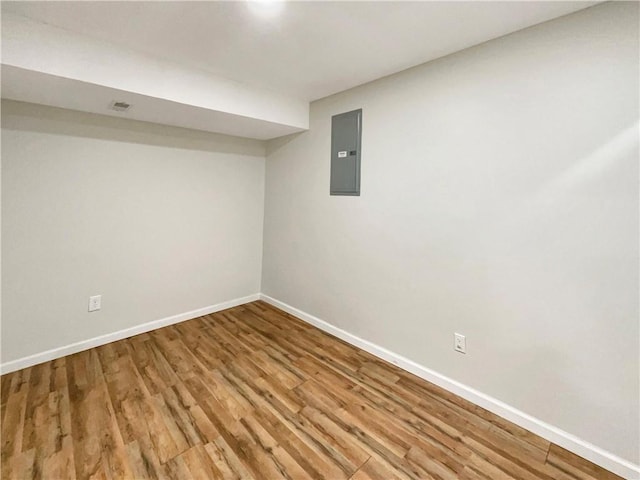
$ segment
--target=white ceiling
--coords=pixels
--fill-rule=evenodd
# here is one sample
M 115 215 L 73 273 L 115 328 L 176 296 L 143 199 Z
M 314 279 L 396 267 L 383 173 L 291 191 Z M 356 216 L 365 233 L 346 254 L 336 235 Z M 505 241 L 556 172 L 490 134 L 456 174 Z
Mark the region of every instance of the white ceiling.
M 253 87 L 275 91 L 302 100 L 311 101 L 367 82 L 538 23 L 588 7 L 598 2 L 573 1 L 481 2 L 289 2 L 285 3 L 203 2 L 3 2 L 1 10 L 59 27 L 163 60 L 198 69 Z
M 165 61 L 77 33 L 4 11 L 2 18 L 2 98 L 47 105 L 75 110 L 258 139 L 270 139 L 307 129 L 309 121 L 309 102 L 273 92 L 247 86 L 235 81 L 170 62 Z M 114 101 L 130 103 L 132 107 L 125 112 L 114 111 L 111 106 Z

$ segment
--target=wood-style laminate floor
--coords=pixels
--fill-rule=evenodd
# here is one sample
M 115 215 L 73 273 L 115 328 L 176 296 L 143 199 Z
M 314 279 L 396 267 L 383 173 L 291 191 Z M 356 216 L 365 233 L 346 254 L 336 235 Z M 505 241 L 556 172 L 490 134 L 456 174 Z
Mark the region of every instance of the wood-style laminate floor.
M 324 333 L 264 303 L 253 302 L 2 376 L 2 479 L 90 479 L 168 478 L 177 479 L 299 479 L 312 478 L 366 480 L 417 479 L 532 479 L 559 480 L 613 479 L 618 477 L 466 401 Z

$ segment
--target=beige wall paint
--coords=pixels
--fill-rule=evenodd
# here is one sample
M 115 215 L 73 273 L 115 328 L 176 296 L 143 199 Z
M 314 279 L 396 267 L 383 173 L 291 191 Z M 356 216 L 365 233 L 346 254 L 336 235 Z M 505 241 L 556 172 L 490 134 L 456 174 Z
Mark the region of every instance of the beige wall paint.
M 607 3 L 517 33 L 313 103 L 310 131 L 269 142 L 267 156 L 263 277 L 262 292 L 500 400 L 632 462 L 640 464 L 638 278 L 638 3 Z M 362 193 L 361 197 L 329 197 L 330 115 L 363 107 Z M 453 332 L 466 334 L 468 353 L 464 356 L 453 351 Z
M 5 362 L 181 313 L 260 292 L 264 185 L 264 146 L 262 142 L 13 102 L 2 102 L 2 361 Z M 102 310 L 92 313 L 86 312 L 89 295 L 102 294 Z

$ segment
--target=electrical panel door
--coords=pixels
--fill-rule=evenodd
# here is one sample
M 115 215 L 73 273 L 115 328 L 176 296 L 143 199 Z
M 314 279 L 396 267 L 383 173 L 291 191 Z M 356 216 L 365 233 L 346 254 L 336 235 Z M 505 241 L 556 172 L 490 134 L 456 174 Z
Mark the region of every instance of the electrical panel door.
M 331 145 L 331 158 L 330 195 L 360 196 L 361 148 L 362 120 L 362 109 L 352 111 L 332 116 Z

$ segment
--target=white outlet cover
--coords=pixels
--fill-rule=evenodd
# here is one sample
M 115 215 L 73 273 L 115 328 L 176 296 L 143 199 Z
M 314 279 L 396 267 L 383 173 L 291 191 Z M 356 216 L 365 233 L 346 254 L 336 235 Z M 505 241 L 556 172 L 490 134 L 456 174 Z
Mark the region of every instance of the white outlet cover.
M 95 296 L 91 296 L 89 299 L 88 311 L 91 312 L 95 311 L 100 310 L 101 306 L 101 295 L 97 295 Z
M 454 333 L 454 350 L 461 353 L 466 353 L 466 338 L 463 334 Z

